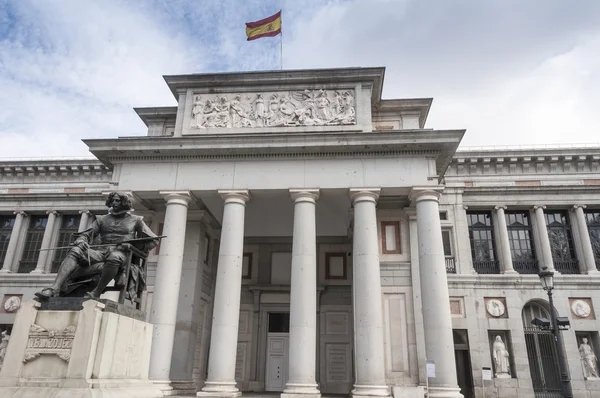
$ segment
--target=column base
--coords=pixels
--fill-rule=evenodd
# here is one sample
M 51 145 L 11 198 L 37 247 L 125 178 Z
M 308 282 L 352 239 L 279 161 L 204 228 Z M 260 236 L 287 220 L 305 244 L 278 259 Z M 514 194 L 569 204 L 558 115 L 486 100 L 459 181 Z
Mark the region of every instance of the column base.
M 45 272 L 43 270 L 39 269 L 35 269 L 31 271 L 30 274 L 44 274 Z
M 317 387 L 317 383 L 287 383 L 283 392 L 280 396 L 282 398 L 320 398 L 321 394 Z
M 460 392 L 460 388 L 456 387 L 434 387 L 430 386 L 427 397 L 430 398 L 465 398 Z
M 12 271 L 8 269 L 0 269 L 0 274 L 8 274 L 12 273 Z
M 600 271 L 598 270 L 590 270 L 586 273 L 589 275 L 596 276 L 600 276 Z
M 236 382 L 211 382 L 207 381 L 201 391 L 197 392 L 196 395 L 200 397 L 208 397 L 229 398 L 233 398 L 240 397 L 242 394 L 236 386 Z
M 162 392 L 163 396 L 169 396 L 176 395 L 176 392 L 173 387 L 171 383 L 171 380 L 155 380 L 151 379 L 150 381 L 154 384 L 154 386 L 160 390 Z
M 390 397 L 390 391 L 387 385 L 354 385 L 354 389 L 350 392 L 352 397 L 362 397 L 360 398 L 369 397 Z
M 501 273 L 503 274 L 510 275 L 514 275 L 519 273 L 515 270 L 513 269 L 511 270 L 506 270 Z

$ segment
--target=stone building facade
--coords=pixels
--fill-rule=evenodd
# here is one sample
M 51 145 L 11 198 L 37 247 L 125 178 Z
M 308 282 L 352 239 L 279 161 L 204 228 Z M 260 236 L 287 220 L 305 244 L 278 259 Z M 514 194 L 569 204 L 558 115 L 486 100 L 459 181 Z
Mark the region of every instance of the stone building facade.
M 600 391 L 600 381 L 587 371 L 579 349 L 586 337 L 592 353 L 600 353 L 600 322 L 594 314 L 600 302 L 600 148 L 529 149 L 457 151 L 465 130 L 432 130 L 424 127 L 432 99 L 381 99 L 384 68 L 338 69 L 165 76 L 179 106 L 135 109 L 148 128 L 148 136 L 84 140 L 97 159 L 0 160 L 0 328 L 10 331 L 19 303 L 51 282 L 66 250 L 39 250 L 67 246 L 72 233 L 86 229 L 96 215 L 105 212 L 105 194 L 116 189 L 130 194 L 136 211 L 156 233 L 167 236 L 149 257 L 148 286 L 143 305 L 154 328 L 150 375 L 167 393 L 233 397 L 242 392 L 282 392 L 286 397 L 343 394 L 374 396 L 422 396 L 426 385 L 435 397 L 483 397 L 514 397 L 560 396 L 555 354 L 545 331 L 530 324 L 535 317 L 549 318 L 547 298 L 537 275 L 543 268 L 555 271 L 555 312 L 570 320 L 570 328 L 562 332 L 574 396 L 593 397 Z M 435 377 L 427 378 L 426 361 L 435 363 Z M 492 380 L 483 380 L 483 368 L 492 368 Z

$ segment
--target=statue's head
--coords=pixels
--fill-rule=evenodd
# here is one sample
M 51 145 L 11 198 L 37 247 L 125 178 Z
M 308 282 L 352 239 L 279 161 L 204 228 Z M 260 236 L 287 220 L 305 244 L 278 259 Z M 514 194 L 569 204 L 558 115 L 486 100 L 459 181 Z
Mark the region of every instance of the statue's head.
M 588 343 L 588 339 L 586 337 L 582 338 L 582 340 L 583 344 L 587 344 Z
M 126 194 L 118 192 L 111 192 L 108 196 L 106 202 L 106 206 L 117 212 L 126 210 L 130 210 L 132 205 L 130 198 Z

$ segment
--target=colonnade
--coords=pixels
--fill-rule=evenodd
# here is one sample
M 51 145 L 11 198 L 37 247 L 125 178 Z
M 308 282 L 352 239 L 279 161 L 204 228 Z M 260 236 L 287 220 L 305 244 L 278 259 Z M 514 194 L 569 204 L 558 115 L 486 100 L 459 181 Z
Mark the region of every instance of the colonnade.
M 353 289 L 355 362 L 355 384 L 351 395 L 363 397 L 390 397 L 390 390 L 386 383 L 382 300 L 376 208 L 380 190 L 375 188 L 350 189 L 350 196 L 354 209 L 353 244 Z M 289 189 L 294 205 L 294 214 L 290 303 L 290 336 L 289 375 L 282 397 L 287 398 L 297 397 L 312 398 L 321 396 L 316 381 L 317 307 L 315 292 L 317 288 L 316 222 L 315 208 L 319 195 L 319 189 Z M 235 397 L 242 395 L 236 385 L 235 370 L 241 290 L 245 208 L 252 195 L 246 190 L 221 190 L 220 194 L 224 204 L 216 282 L 207 379 L 198 396 Z M 430 391 L 437 397 L 459 397 L 454 360 L 450 311 L 438 206 L 439 192 L 428 189 L 413 189 L 412 197 L 416 205 L 421 273 L 421 288 L 423 292 L 424 325 L 428 359 L 434 360 L 438 366 L 437 377 L 431 384 Z M 150 378 L 167 390 L 168 386 L 184 247 L 182 243 L 187 219 L 187 204 L 192 196 L 187 192 L 162 192 L 167 202 L 164 229 L 165 238 L 162 243 L 158 263 L 152 310 L 150 321 L 155 325 L 151 355 Z

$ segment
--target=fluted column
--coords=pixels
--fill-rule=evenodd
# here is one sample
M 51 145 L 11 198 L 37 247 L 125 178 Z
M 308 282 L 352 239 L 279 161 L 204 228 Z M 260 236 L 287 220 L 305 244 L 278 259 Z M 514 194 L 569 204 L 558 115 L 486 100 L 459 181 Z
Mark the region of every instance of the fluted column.
M 54 253 L 49 250 L 52 239 L 52 235 L 54 232 L 54 230 L 56 219 L 59 213 L 56 211 L 47 211 L 48 217 L 41 244 L 37 262 L 36 267 L 31 273 L 37 274 L 46 272 L 46 264 L 48 257 Z
M 317 274 L 316 241 L 316 229 L 315 208 L 319 193 L 319 189 L 303 190 L 290 189 L 290 194 L 295 203 L 294 208 L 293 240 L 291 274 L 290 311 L 289 356 L 289 377 L 281 398 L 306 397 L 321 397 L 315 379 L 316 369 L 316 348 L 317 298 L 316 294 Z
M 550 242 L 547 228 L 546 219 L 544 213 L 544 209 L 547 207 L 543 205 L 537 205 L 533 207 L 535 214 L 538 233 L 539 238 L 540 242 L 543 263 L 540 268 L 541 269 L 547 268 L 547 270 L 556 272 L 554 266 Z
M 80 221 L 78 228 L 78 232 L 82 232 L 86 230 L 88 228 L 89 220 L 91 214 L 88 210 L 84 210 L 79 212 L 81 214 Z
M 412 189 L 410 199 L 416 203 L 419 267 L 422 297 L 423 326 L 425 337 L 427 359 L 434 361 L 436 369 L 436 377 L 429 379 L 429 396 L 439 398 L 462 398 L 457 382 L 452 325 L 449 301 L 449 294 L 442 237 L 438 203 L 441 193 L 436 190 L 426 188 L 420 189 Z
M 8 273 L 12 272 L 12 268 L 17 248 L 19 237 L 22 227 L 24 218 L 28 216 L 24 211 L 18 211 L 14 212 L 15 216 L 13 227 L 7 248 L 2 269 L 0 272 L 4 273 Z
M 160 253 L 158 258 L 150 318 L 153 328 L 152 346 L 150 360 L 149 377 L 163 390 L 171 390 L 169 375 L 171 363 L 176 323 L 177 310 L 181 280 L 187 219 L 188 205 L 192 198 L 188 191 L 175 191 L 173 192 L 159 192 L 166 199 L 166 208 L 163 233 L 166 237 L 162 239 Z
M 576 215 L 578 230 L 580 237 L 580 241 L 582 245 L 584 261 L 585 261 L 586 271 L 587 274 L 598 274 L 599 272 L 596 265 L 594 255 L 593 249 L 590 238 L 587 223 L 583 209 L 587 206 L 584 205 L 575 205 L 573 207 Z
M 506 274 L 511 274 L 516 273 L 513 264 L 509 238 L 505 215 L 506 206 L 495 206 L 497 217 L 497 225 L 499 234 L 500 242 L 500 247 L 502 255 L 501 273 Z
M 350 194 L 354 209 L 353 246 L 353 295 L 355 350 L 355 366 L 356 378 L 352 396 L 389 396 L 389 390 L 386 384 L 385 376 L 383 320 L 378 238 L 377 231 L 376 204 L 380 194 L 380 189 L 351 189 Z
M 204 387 L 197 395 L 202 396 L 236 397 L 241 395 L 236 385 L 235 374 L 241 290 L 245 209 L 246 204 L 250 197 L 248 190 L 225 190 L 219 192 L 225 202 L 224 206 L 215 291 L 209 355 L 208 374 Z

